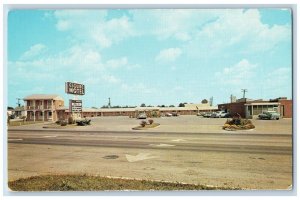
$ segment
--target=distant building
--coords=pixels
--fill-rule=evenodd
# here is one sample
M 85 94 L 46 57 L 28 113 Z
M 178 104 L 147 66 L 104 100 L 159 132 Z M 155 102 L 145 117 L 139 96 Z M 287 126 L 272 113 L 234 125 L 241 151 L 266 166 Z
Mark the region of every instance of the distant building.
M 20 106 L 16 107 L 14 110 L 14 113 L 15 117 L 20 118 L 25 116 L 26 118 L 26 114 L 25 107 L 23 106 L 18 107 Z
M 237 113 L 241 115 L 241 117 L 246 118 L 254 118 L 264 111 L 266 111 L 270 110 L 278 112 L 283 118 L 292 118 L 292 100 L 288 100 L 285 96 L 284 98 L 280 97 L 281 98 L 273 99 L 268 101 L 260 99 L 256 100 L 249 99 L 245 98 L 239 99 L 235 102 L 231 103 L 219 104 L 218 107 L 219 110 L 223 110 L 230 113 L 231 115 L 235 115 Z
M 215 106 L 210 106 L 209 103 L 201 104 L 185 104 L 185 107 L 146 107 L 124 108 L 103 108 L 99 109 L 93 108 L 82 108 L 81 116 L 84 117 L 114 116 L 128 116 L 135 117 L 141 112 L 146 113 L 148 117 L 165 115 L 167 113 L 176 113 L 180 115 L 195 115 L 199 112 L 210 112 L 217 111 L 218 108 Z M 36 94 L 24 97 L 25 105 L 24 110 L 26 114 L 28 121 L 56 121 L 62 119 L 67 119 L 72 116 L 72 113 L 66 105 L 65 107 L 63 98 L 57 95 Z
M 211 106 L 211 102 L 206 102 L 208 103 L 202 103 L 196 104 L 192 103 L 188 104 L 184 104 L 184 108 L 188 109 L 189 110 L 195 110 L 200 112 L 204 112 L 213 111 L 217 110 L 219 108 L 216 106 Z

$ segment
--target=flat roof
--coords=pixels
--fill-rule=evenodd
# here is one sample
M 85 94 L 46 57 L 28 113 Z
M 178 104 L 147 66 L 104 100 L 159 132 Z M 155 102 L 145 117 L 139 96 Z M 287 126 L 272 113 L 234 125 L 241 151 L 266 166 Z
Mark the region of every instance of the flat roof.
M 251 103 L 247 103 L 245 104 L 246 106 L 251 105 L 280 105 L 280 103 L 276 102 L 255 102 Z
M 56 94 L 33 94 L 28 96 L 27 96 L 22 100 L 46 100 L 50 99 L 57 100 L 63 100 L 63 98 Z
M 170 111 L 168 112 L 177 111 L 181 111 L 185 110 L 192 111 L 197 110 L 197 109 L 190 107 L 138 107 L 136 108 L 102 108 L 98 109 L 92 108 L 82 108 L 83 112 L 127 112 L 146 111 Z M 218 108 L 214 106 L 215 107 L 211 107 L 199 108 L 199 110 L 217 110 Z M 68 108 L 66 107 L 62 107 L 57 110 L 66 110 L 66 112 L 70 112 Z

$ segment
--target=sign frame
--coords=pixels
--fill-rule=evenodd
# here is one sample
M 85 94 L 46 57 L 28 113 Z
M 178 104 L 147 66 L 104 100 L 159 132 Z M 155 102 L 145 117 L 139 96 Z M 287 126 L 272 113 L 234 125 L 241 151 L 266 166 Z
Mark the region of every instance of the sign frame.
M 85 85 L 77 83 L 69 82 L 65 82 L 65 92 L 68 94 L 81 95 L 85 95 Z
M 77 100 L 69 99 L 69 108 L 70 112 L 75 113 L 82 112 L 82 100 Z

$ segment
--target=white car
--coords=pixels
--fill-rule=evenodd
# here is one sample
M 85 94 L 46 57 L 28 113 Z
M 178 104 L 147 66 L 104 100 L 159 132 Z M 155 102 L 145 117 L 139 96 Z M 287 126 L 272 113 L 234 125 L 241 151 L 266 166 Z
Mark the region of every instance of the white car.
M 140 113 L 137 117 L 137 119 L 146 119 L 147 117 L 146 113 Z
M 167 117 L 171 117 L 174 116 L 170 113 L 166 113 L 165 116 Z
M 219 111 L 217 112 L 216 113 L 216 117 L 219 118 L 223 118 L 228 114 L 224 111 Z

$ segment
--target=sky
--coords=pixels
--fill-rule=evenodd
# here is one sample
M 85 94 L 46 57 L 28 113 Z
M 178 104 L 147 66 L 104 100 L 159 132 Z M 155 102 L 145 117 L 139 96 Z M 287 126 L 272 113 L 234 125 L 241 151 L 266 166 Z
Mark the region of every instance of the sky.
M 64 10 L 12 10 L 8 13 L 7 48 L 8 55 L 7 68 L 8 106 L 16 106 L 17 98 L 23 98 L 32 94 L 57 94 L 64 98 L 66 104 L 75 96 L 65 93 L 65 82 L 69 81 L 85 84 L 86 94 L 77 98 L 83 99 L 83 107 L 100 107 L 107 104 L 110 96 L 112 106 L 138 106 L 143 103 L 154 106 L 161 105 L 177 105 L 182 102 L 193 103 L 199 103 L 204 99 L 213 98 L 213 105 L 229 102 L 231 94 L 240 99 L 243 94 L 240 89 L 247 89 L 246 97 L 253 99 L 270 99 L 280 97 L 292 98 L 292 17 L 289 9 L 144 9 L 128 10 L 124 9 Z

